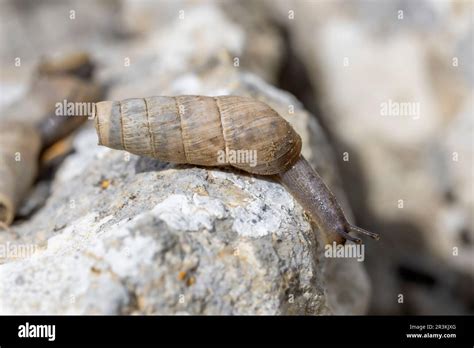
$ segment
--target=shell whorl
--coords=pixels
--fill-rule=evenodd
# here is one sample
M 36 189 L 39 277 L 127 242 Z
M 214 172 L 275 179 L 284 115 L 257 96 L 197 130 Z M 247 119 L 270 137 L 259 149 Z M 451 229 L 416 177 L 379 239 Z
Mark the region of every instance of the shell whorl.
M 122 101 L 108 101 L 100 102 L 95 105 L 96 127 L 100 145 L 130 152 L 135 154 L 157 158 L 164 161 L 207 166 L 218 166 L 229 165 L 254 174 L 269 175 L 280 173 L 287 170 L 298 160 L 301 149 L 301 138 L 286 121 L 265 103 L 249 98 L 233 96 L 208 97 L 202 96 L 180 96 L 172 97 L 159 96 L 155 97 L 127 99 Z M 229 151 L 256 151 L 256 163 L 223 163 L 217 154 Z

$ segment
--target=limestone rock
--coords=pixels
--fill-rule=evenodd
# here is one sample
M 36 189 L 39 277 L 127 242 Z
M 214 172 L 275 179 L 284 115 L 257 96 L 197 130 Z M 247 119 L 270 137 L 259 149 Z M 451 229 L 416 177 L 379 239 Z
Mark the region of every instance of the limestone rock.
M 230 170 L 175 165 L 97 146 L 95 131 L 90 123 L 74 138 L 74 152 L 59 165 L 53 181 L 47 184 L 40 181 L 31 199 L 23 206 L 24 219 L 16 222 L 9 231 L 0 233 L 0 245 L 4 246 L 0 260 L 0 313 L 109 314 L 362 314 L 366 312 L 370 294 L 370 286 L 362 264 L 352 259 L 343 261 L 323 258 L 317 227 L 313 229 L 299 205 L 281 185 L 269 179 Z M 171 19 L 166 26 L 154 28 L 128 43 L 112 43 L 96 54 L 99 65 L 99 77 L 109 88 L 108 99 L 181 94 L 220 95 L 230 94 L 250 96 L 267 102 L 292 124 L 303 139 L 303 152 L 343 203 L 346 214 L 351 215 L 334 164 L 334 156 L 323 131 L 313 116 L 291 95 L 269 85 L 264 79 L 266 74 L 272 80 L 279 56 L 273 52 L 246 49 L 251 33 L 228 19 L 219 7 L 206 4 L 185 10 L 187 20 Z M 244 65 L 234 66 L 234 56 L 245 57 L 245 52 L 251 52 L 270 67 L 257 75 L 248 72 Z M 38 197 L 49 192 L 45 205 Z M 131 58 L 129 66 L 122 64 L 125 57 Z

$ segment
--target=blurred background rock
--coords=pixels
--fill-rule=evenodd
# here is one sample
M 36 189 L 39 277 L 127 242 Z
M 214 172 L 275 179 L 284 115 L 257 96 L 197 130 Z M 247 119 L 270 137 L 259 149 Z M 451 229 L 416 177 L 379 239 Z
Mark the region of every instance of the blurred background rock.
M 380 242 L 366 241 L 366 265 L 373 294 L 365 300 L 369 285 L 360 269 L 354 284 L 334 283 L 337 287 L 354 286 L 358 291 L 339 295 L 337 313 L 406 314 L 465 314 L 474 312 L 473 122 L 474 112 L 474 29 L 472 1 L 415 0 L 361 1 L 293 1 L 289 0 L 233 1 L 134 1 L 121 0 L 26 1 L 0 0 L 1 71 L 1 106 L 23 96 L 35 66 L 42 56 L 80 50 L 88 51 L 97 62 L 99 80 L 108 87 L 108 100 L 160 94 L 208 94 L 243 93 L 273 100 L 281 108 L 297 102 L 273 89 L 272 85 L 293 94 L 311 114 L 298 110 L 314 120 L 304 121 L 301 132 L 307 143 L 315 142 L 305 150 L 310 157 L 323 157 L 312 161 L 344 201 L 344 191 L 359 226 L 381 234 Z M 390 101 L 397 103 L 414 103 L 420 107 L 417 115 L 384 116 L 380 108 Z M 318 124 L 328 135 L 333 148 L 318 154 L 316 144 L 326 143 Z M 360 309 L 355 305 L 354 294 L 360 294 Z

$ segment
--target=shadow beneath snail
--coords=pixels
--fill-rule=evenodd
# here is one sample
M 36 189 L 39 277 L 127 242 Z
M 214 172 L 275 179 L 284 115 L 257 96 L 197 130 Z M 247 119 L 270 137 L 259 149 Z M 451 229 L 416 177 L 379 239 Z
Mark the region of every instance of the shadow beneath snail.
M 165 170 L 175 166 L 175 165 L 171 164 L 171 163 L 148 157 L 140 156 L 137 160 L 135 164 L 135 174 L 150 172 L 153 172 Z
M 207 166 L 188 164 L 180 164 L 169 162 L 161 161 L 161 160 L 149 157 L 140 156 L 137 160 L 135 166 L 135 174 L 150 172 L 158 172 L 169 169 L 183 170 L 186 169 L 197 168 L 215 171 L 219 171 L 225 173 L 231 173 L 248 178 L 255 178 L 269 182 L 276 183 L 280 183 L 276 175 L 270 175 L 266 176 L 262 175 L 252 174 L 231 166 L 230 165 L 218 167 L 212 166 L 209 167 Z

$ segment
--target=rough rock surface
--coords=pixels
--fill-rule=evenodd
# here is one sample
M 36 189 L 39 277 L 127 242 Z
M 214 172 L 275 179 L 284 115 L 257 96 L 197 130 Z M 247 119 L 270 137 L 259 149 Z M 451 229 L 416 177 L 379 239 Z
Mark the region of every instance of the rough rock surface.
M 61 163 L 52 182 L 40 181 L 22 210 L 31 215 L 25 220 L 20 220 L 8 231 L 0 234 L 0 244 L 8 247 L 7 256 L 0 259 L 0 313 L 23 313 L 180 314 L 362 314 L 367 310 L 370 288 L 363 266 L 353 259 L 331 260 L 323 257 L 317 229 L 311 227 L 300 206 L 282 186 L 270 179 L 255 177 L 240 172 L 169 164 L 97 146 L 95 131 L 90 124 L 79 132 L 73 142 L 74 152 Z M 350 215 L 333 163 L 331 150 L 319 125 L 294 97 L 273 87 L 241 66 L 234 66 L 234 55 L 252 51 L 264 60 L 264 51 L 247 50 L 246 32 L 229 20 L 217 6 L 203 5 L 186 12 L 186 20 L 175 19 L 131 45 L 121 44 L 98 53 L 100 79 L 109 85 L 109 100 L 160 94 L 249 95 L 267 102 L 292 123 L 304 140 L 303 152 L 345 204 L 345 212 Z M 132 57 L 128 67 L 118 57 Z M 268 61 L 276 62 L 277 56 L 271 51 Z M 269 64 L 268 76 L 272 75 L 274 64 Z M 44 206 L 41 199 L 46 193 L 48 197 Z M 207 21 L 201 19 L 205 12 Z
M 29 221 L 14 227 L 15 242 L 23 245 L 32 244 L 40 247 L 31 257 L 6 263 L 0 266 L 0 310 L 4 313 L 121 313 L 294 314 L 328 314 L 338 310 L 338 302 L 331 303 L 326 294 L 326 277 L 321 264 L 318 242 L 312 229 L 299 206 L 282 186 L 275 182 L 230 171 L 177 166 L 96 146 L 96 132 L 90 127 L 82 131 L 75 140 L 75 152 L 64 161 L 55 178 L 47 204 Z M 360 311 L 368 290 L 364 283 L 356 283 L 349 292 L 352 308 L 343 309 Z M 365 280 L 361 269 L 355 266 L 355 271 Z

